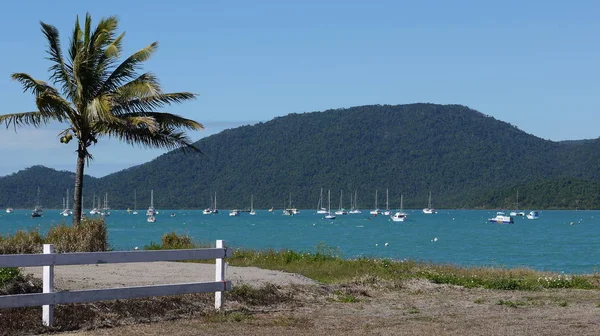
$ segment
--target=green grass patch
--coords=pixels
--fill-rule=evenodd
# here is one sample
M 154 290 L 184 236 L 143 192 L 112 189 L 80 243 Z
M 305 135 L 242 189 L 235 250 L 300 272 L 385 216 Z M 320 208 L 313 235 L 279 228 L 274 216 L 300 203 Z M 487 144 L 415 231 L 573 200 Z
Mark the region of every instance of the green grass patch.
M 585 289 L 600 289 L 600 275 L 568 275 L 537 271 L 525 268 L 463 267 L 454 265 L 436 264 L 406 260 L 397 260 L 361 257 L 354 259 L 344 259 L 339 248 L 320 244 L 312 251 L 274 250 L 253 250 L 237 249 L 227 262 L 233 266 L 251 266 L 300 274 L 320 282 L 328 284 L 351 283 L 369 286 L 384 283 L 392 287 L 406 279 L 426 279 L 437 284 L 448 284 L 471 288 L 480 288 L 500 290 L 524 290 L 531 291 L 556 288 Z M 164 234 L 160 244 L 152 243 L 144 248 L 148 249 L 169 249 L 211 247 L 195 243 L 190 236 L 173 233 Z
M 0 287 L 11 281 L 13 281 L 23 277 L 23 276 L 19 268 L 13 267 L 9 267 L 11 268 L 0 268 Z

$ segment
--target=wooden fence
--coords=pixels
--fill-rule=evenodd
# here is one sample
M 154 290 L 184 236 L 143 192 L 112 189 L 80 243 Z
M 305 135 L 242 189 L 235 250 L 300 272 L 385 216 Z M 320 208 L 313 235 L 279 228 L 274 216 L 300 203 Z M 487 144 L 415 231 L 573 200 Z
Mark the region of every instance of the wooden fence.
M 100 252 L 70 253 L 54 253 L 54 244 L 44 244 L 42 254 L 0 255 L 0 267 L 20 267 L 43 266 L 43 293 L 24 294 L 0 296 L 0 308 L 7 308 L 37 306 L 43 306 L 42 321 L 44 325 L 53 326 L 54 305 L 59 304 L 87 302 L 122 299 L 208 292 L 215 292 L 215 309 L 219 310 L 223 307 L 222 292 L 231 290 L 231 282 L 225 280 L 226 266 L 224 259 L 232 256 L 232 251 L 224 246 L 224 240 L 216 240 L 216 248 L 177 250 Z M 215 281 L 130 287 L 74 291 L 54 292 L 54 265 L 73 265 L 119 263 L 191 260 L 205 260 L 215 258 Z

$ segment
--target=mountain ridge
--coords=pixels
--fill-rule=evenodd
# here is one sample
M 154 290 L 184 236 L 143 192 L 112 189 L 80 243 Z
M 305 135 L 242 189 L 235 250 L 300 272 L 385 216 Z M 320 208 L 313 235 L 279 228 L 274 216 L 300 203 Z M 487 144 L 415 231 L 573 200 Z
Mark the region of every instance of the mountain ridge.
M 211 195 L 216 191 L 222 207 L 248 208 L 251 193 L 255 195 L 255 207 L 287 207 L 291 193 L 293 207 L 313 208 L 317 205 L 319 188 L 331 189 L 336 196 L 342 188 L 348 196 L 358 189 L 360 207 L 364 209 L 373 207 L 375 190 L 379 190 L 379 206 L 384 205 L 385 189 L 390 189 L 390 204 L 399 203 L 400 193 L 404 194 L 405 206 L 425 206 L 429 189 L 433 192 L 434 206 L 456 208 L 503 208 L 516 190 L 532 182 L 573 180 L 575 184 L 588 184 L 593 189 L 599 181 L 600 154 L 600 138 L 559 142 L 543 139 L 527 133 L 515 126 L 462 105 L 442 105 L 425 103 L 402 105 L 372 105 L 290 114 L 267 121 L 226 130 L 199 140 L 195 145 L 204 153 L 200 155 L 185 155 L 179 150 L 168 152 L 146 163 L 99 178 L 88 178 L 85 183 L 84 199 L 91 199 L 90 190 L 108 194 L 115 207 L 132 207 L 133 191 L 137 190 L 139 206 L 149 195 L 150 188 L 155 190 L 155 203 L 159 206 L 168 205 L 173 208 L 203 208 L 209 206 Z M 6 204 L 3 188 L 4 178 L 0 178 L 0 204 Z M 600 201 L 595 198 L 581 204 L 598 208 Z M 532 204 L 541 207 L 553 207 L 553 200 L 545 199 L 550 204 Z M 521 204 L 527 204 L 527 195 L 523 192 Z M 565 202 L 556 200 L 560 207 L 570 207 Z M 348 208 L 350 202 L 348 197 L 344 202 Z

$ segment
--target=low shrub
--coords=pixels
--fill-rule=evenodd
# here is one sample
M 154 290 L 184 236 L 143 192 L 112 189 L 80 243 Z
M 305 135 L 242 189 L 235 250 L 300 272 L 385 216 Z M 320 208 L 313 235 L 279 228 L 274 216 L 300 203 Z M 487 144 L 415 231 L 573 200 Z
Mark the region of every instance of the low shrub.
M 192 249 L 202 247 L 200 244 L 196 244 L 191 236 L 184 234 L 178 234 L 175 232 L 170 232 L 164 234 L 161 238 L 161 242 L 160 244 L 152 242 L 148 245 L 143 246 L 145 250 L 162 250 L 185 249 Z
M 55 253 L 74 252 L 100 252 L 109 250 L 107 228 L 104 219 L 85 219 L 77 226 L 69 226 L 62 224 L 52 227 L 50 229 L 45 240 L 46 244 L 55 244 Z

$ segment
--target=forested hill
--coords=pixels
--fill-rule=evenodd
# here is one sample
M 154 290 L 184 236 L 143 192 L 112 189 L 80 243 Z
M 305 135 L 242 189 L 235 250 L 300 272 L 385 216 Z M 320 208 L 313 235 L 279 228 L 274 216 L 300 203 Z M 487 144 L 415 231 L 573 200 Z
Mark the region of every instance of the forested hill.
M 344 207 L 350 207 L 349 195 L 357 190 L 359 207 L 366 209 L 374 207 L 375 189 L 379 191 L 379 207 L 385 207 L 385 190 L 389 188 L 391 208 L 398 207 L 401 192 L 406 207 L 425 207 L 430 189 L 433 195 L 433 206 L 440 208 L 510 208 L 515 203 L 516 189 L 520 189 L 519 204 L 538 208 L 561 207 L 600 208 L 599 192 L 600 172 L 600 139 L 583 141 L 553 142 L 525 133 L 516 127 L 460 105 L 411 104 L 407 105 L 375 105 L 288 115 L 263 123 L 231 129 L 203 139 L 196 143 L 203 155 L 192 155 L 174 151 L 161 156 L 150 162 L 98 179 L 86 181 L 85 198 L 91 200 L 91 193 L 108 193 L 111 206 L 123 208 L 133 205 L 133 192 L 137 190 L 139 208 L 148 206 L 150 189 L 154 189 L 155 204 L 160 208 L 203 208 L 209 206 L 210 196 L 216 191 L 220 208 L 247 208 L 253 193 L 256 208 L 287 206 L 291 194 L 292 206 L 315 209 L 321 188 L 332 191 L 332 207 L 338 208 L 340 190 L 344 191 Z M 20 174 L 0 179 L 0 207 L 6 202 L 5 181 Z M 57 191 L 57 201 L 65 193 Z

